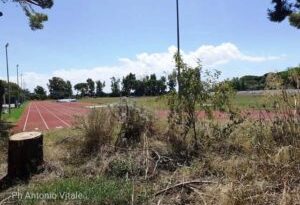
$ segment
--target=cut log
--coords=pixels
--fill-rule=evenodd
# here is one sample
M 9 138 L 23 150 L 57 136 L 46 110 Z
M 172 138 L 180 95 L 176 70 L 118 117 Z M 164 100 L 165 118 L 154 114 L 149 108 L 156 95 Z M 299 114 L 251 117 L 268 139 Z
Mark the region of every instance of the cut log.
M 39 172 L 42 168 L 43 162 L 43 137 L 42 133 L 38 132 L 24 132 L 13 135 L 9 138 L 8 161 L 8 171 L 7 176 L 11 179 L 27 179 L 33 174 Z

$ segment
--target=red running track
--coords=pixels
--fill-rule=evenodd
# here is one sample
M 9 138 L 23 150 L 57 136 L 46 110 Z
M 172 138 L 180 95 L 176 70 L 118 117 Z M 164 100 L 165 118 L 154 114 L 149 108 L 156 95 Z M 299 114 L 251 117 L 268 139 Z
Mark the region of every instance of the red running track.
M 43 131 L 55 129 L 66 128 L 71 127 L 74 122 L 75 116 L 82 116 L 88 113 L 89 109 L 84 106 L 88 105 L 75 102 L 69 103 L 60 103 L 48 101 L 31 101 L 27 106 L 17 125 L 14 129 L 14 132 L 33 131 Z
M 74 102 L 70 103 L 61 103 L 50 101 L 33 101 L 28 104 L 16 127 L 12 130 L 16 133 L 18 132 L 29 131 L 43 131 L 62 128 L 66 128 L 71 127 L 74 122 L 76 116 L 82 116 L 87 114 L 90 109 L 85 107 L 91 104 Z M 274 119 L 275 113 L 266 112 L 266 111 L 245 110 L 241 113 L 250 117 L 250 119 L 261 119 L 259 118 L 268 119 Z M 220 120 L 228 119 L 228 114 L 220 112 L 213 112 L 214 117 Z M 164 110 L 156 111 L 157 117 L 166 118 L 168 115 L 168 111 Z M 205 118 L 205 112 L 199 112 L 198 115 L 199 118 Z

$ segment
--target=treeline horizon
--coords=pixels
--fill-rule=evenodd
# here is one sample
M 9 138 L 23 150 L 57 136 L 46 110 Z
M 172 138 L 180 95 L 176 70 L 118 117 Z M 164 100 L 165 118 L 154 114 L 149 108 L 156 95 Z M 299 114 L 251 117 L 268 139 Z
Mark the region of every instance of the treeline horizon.
M 49 81 L 47 85 L 49 91 L 48 95 L 45 88 L 39 85 L 35 87 L 34 91 L 31 92 L 27 89 L 21 89 L 16 83 L 10 82 L 11 92 L 11 103 L 16 103 L 16 101 L 54 99 L 92 97 L 110 97 L 133 96 L 139 97 L 142 96 L 160 96 L 177 90 L 177 78 L 175 71 L 168 75 L 159 77 L 155 74 L 148 75 L 142 78 L 137 78 L 136 74 L 130 73 L 122 78 L 111 77 L 110 85 L 106 85 L 104 81 L 98 80 L 95 81 L 89 77 L 85 82 L 78 83 L 73 86 L 70 81 L 57 77 L 52 77 Z M 300 79 L 291 79 L 292 74 L 295 73 L 295 76 L 300 76 L 300 66 L 289 68 L 284 71 L 274 73 L 270 72 L 260 76 L 250 75 L 246 75 L 239 78 L 235 77 L 230 79 L 223 80 L 229 82 L 236 91 L 264 90 L 267 86 L 269 89 L 278 89 L 275 87 L 268 87 L 267 83 L 268 79 L 275 75 L 279 77 L 283 87 L 289 89 L 299 89 L 300 85 Z M 8 102 L 8 97 L 7 92 L 8 86 L 6 81 L 0 79 L 0 90 L 2 90 L 1 99 L 3 103 Z M 111 92 L 108 93 L 103 90 L 106 86 L 110 86 Z
M 300 80 L 299 78 L 300 74 L 300 64 L 299 66 L 286 69 L 285 71 L 276 72 L 272 72 L 264 73 L 266 74 L 260 76 L 250 75 L 246 75 L 239 78 L 235 77 L 230 80 L 234 89 L 238 91 L 260 90 L 264 90 L 267 86 L 268 78 L 272 78 L 272 76 L 277 75 L 277 76 L 281 82 L 280 82 L 284 88 L 289 89 L 295 89 L 299 88 Z M 276 87 L 269 87 L 269 89 L 276 89 Z M 299 79 L 293 79 L 292 80 L 293 76 L 297 78 Z

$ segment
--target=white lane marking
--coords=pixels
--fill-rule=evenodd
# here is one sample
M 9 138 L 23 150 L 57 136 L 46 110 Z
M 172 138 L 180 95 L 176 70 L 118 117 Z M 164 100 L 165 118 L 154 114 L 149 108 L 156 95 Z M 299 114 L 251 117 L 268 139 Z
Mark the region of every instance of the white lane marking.
M 31 102 L 29 105 L 28 112 L 27 113 L 25 122 L 23 128 L 23 133 L 26 129 L 27 124 L 30 111 L 31 106 Z
M 80 111 L 78 110 L 87 111 L 90 110 L 84 107 L 76 107 L 68 106 L 61 104 L 59 105 L 62 107 L 67 107 L 69 110 Z
M 39 105 L 48 111 L 46 112 L 49 112 L 51 114 L 60 121 L 64 124 L 68 126 L 69 127 L 70 127 L 72 126 L 60 118 L 55 114 L 45 107 L 41 105 Z
M 69 110 L 67 110 L 69 111 L 65 110 L 64 111 L 58 107 L 53 107 L 52 104 L 48 103 L 47 103 L 50 107 L 51 105 L 51 110 L 50 108 L 48 109 L 54 112 L 58 112 L 62 113 L 67 116 L 73 118 L 75 114 L 74 114 L 74 110 L 73 112 Z M 71 114 L 72 112 L 73 114 Z
M 45 120 L 41 114 L 41 113 L 36 104 L 35 105 L 35 106 L 42 120 L 45 125 L 47 130 L 49 130 L 49 128 Z

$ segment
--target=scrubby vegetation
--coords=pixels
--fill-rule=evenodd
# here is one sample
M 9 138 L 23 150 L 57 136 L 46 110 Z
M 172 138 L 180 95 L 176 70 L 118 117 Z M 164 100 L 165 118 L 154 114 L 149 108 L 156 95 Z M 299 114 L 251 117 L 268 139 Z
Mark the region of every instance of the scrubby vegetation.
M 85 123 L 75 129 L 51 132 L 45 135 L 45 146 L 46 168 L 45 172 L 32 178 L 29 185 L 21 184 L 2 193 L 2 197 L 13 190 L 18 189 L 24 192 L 30 191 L 62 193 L 67 191 L 83 193 L 87 197 L 80 201 L 75 201 L 71 203 L 98 204 L 265 204 L 297 204 L 300 199 L 299 167 L 300 163 L 300 131 L 299 124 L 300 118 L 299 95 L 290 96 L 285 93 L 279 96 L 270 96 L 267 100 L 274 100 L 274 108 L 268 112 L 261 112 L 261 117 L 255 120 L 232 112 L 229 119 L 225 121 L 211 120 L 201 120 L 196 123 L 197 134 L 196 138 L 199 143 L 197 153 L 193 144 L 193 138 L 189 138 L 185 141 L 179 143 L 170 139 L 168 128 L 159 126 L 155 118 L 133 104 L 123 102 L 119 106 L 106 110 L 96 110 L 84 119 Z M 178 157 L 178 149 L 173 148 L 180 145 L 190 145 L 184 149 L 189 150 L 191 154 L 185 156 L 185 161 Z M 28 200 L 28 204 L 35 204 L 40 201 Z M 62 204 L 67 203 L 64 199 L 54 202 Z M 112 126 L 114 131 L 107 130 L 105 126 Z M 129 140 L 124 136 L 135 137 Z M 87 150 L 94 150 L 91 152 L 81 152 Z M 138 129 L 132 129 L 135 125 Z
M 45 136 L 45 169 L 43 173 L 33 176 L 28 184 L 20 183 L 0 193 L 0 199 L 7 197 L 12 192 L 18 190 L 22 193 L 32 192 L 61 194 L 66 193 L 81 193 L 83 198 L 70 200 L 59 199 L 45 201 L 55 204 L 197 204 L 220 204 L 229 205 L 260 204 L 297 205 L 300 200 L 300 177 L 300 93 L 289 93 L 283 89 L 281 93 L 265 94 L 261 102 L 263 107 L 254 119 L 250 110 L 241 110 L 232 103 L 234 92 L 229 82 L 216 83 L 217 73 L 206 73 L 201 70 L 201 66 L 192 68 L 182 64 L 181 82 L 184 86 L 180 93 L 172 92 L 166 98 L 169 108 L 169 116 L 165 121 L 157 118 L 153 111 L 153 107 L 143 108 L 126 98 L 108 108 L 93 109 L 89 115 L 78 119 L 78 125 L 73 128 L 48 132 Z M 212 110 L 226 112 L 226 118 L 219 119 L 212 115 Z M 28 200 L 19 200 L 19 203 L 38 204 L 43 200 L 30 199 Z M 5 159 L 1 157 L 0 174 L 5 172 Z M 2 141 L 1 156 L 6 156 L 6 142 Z M 200 110 L 206 111 L 206 117 L 197 118 Z M 281 83 L 277 83 L 279 87 L 283 88 Z M 217 92 L 211 93 L 211 88 Z

